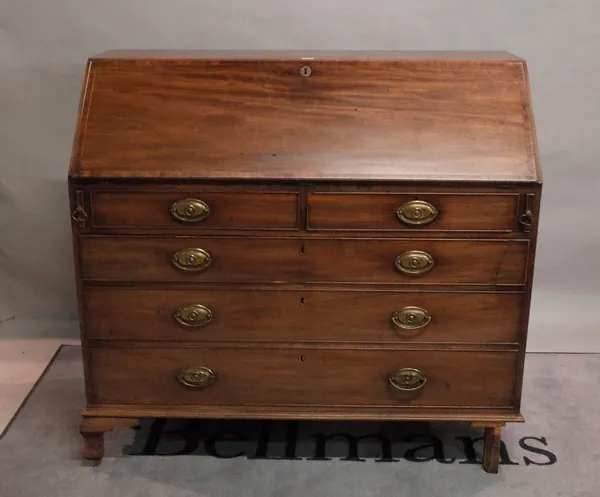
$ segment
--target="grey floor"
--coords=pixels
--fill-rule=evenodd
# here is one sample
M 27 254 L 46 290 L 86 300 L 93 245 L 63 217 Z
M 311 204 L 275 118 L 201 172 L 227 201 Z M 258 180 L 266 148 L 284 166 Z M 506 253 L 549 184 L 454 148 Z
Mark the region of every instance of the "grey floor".
M 475 460 L 480 457 L 480 432 L 466 424 L 390 423 L 353 423 L 206 421 L 143 420 L 138 430 L 122 429 L 107 436 L 106 458 L 98 466 L 80 460 L 81 443 L 77 429 L 83 402 L 83 382 L 79 347 L 64 347 L 0 441 L 0 497 L 51 496 L 69 497 L 122 496 L 132 497 L 243 496 L 319 497 L 390 496 L 430 497 L 471 496 L 600 496 L 600 355 L 572 355 L 534 354 L 527 357 L 523 410 L 528 423 L 507 425 L 503 438 L 506 447 L 499 475 L 485 474 Z M 357 440 L 357 451 L 352 450 L 352 441 Z

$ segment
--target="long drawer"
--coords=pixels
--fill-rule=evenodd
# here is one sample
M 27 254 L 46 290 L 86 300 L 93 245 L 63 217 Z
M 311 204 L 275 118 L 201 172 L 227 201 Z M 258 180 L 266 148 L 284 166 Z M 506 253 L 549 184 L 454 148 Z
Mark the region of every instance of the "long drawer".
M 87 280 L 131 281 L 222 282 L 354 283 L 523 285 L 526 280 L 526 268 L 528 253 L 528 240 L 442 240 L 420 239 L 357 239 L 198 237 L 126 237 L 82 236 L 80 240 L 82 267 L 82 277 Z
M 92 399 L 93 403 L 213 405 L 362 406 L 473 407 L 512 407 L 513 393 L 517 354 L 512 352 L 469 352 L 328 349 L 306 348 L 115 348 L 91 347 L 89 351 Z
M 327 341 L 338 342 L 423 342 L 518 343 L 522 300 L 522 293 L 440 293 L 368 291 L 278 290 L 169 289 L 145 289 L 98 287 L 85 287 L 82 294 L 84 307 L 87 313 L 86 326 L 87 336 L 92 339 L 160 340 L 169 341 L 278 341 L 309 342 Z

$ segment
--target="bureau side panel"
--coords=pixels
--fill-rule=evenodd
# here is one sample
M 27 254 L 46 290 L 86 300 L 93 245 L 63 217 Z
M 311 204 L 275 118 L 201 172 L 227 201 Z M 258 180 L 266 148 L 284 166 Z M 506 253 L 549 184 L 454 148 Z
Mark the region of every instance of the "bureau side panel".
M 515 402 L 518 410 L 520 409 L 522 396 L 523 378 L 525 367 L 527 340 L 534 279 L 535 258 L 536 252 L 541 203 L 542 191 L 542 185 L 538 186 L 522 196 L 521 204 L 522 202 L 521 210 L 526 213 L 530 210 L 531 216 L 531 227 L 528 234 L 530 238 L 526 285 L 524 289 L 523 304 L 521 315 L 520 332 L 520 344 L 517 365 L 517 369 L 515 387 Z
M 75 272 L 75 279 L 77 298 L 77 308 L 83 359 L 86 398 L 88 402 L 91 400 L 92 393 L 90 356 L 88 346 L 88 339 L 86 327 L 86 312 L 83 294 L 83 285 L 82 278 L 83 268 L 82 253 L 80 241 L 79 232 L 89 229 L 89 197 L 85 189 L 78 185 L 70 181 L 68 186 L 69 190 L 70 215 L 72 226 L 72 234 L 73 260 Z

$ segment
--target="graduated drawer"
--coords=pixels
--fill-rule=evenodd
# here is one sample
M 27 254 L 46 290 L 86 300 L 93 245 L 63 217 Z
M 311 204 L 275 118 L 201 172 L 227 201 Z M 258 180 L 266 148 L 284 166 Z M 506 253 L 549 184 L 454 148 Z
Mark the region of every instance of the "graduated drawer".
M 482 231 L 505 232 L 515 231 L 518 205 L 518 194 L 431 194 L 311 193 L 308 198 L 308 228 L 314 230 L 347 230 L 384 231 L 409 230 L 448 231 Z
M 88 280 L 131 281 L 214 282 L 277 282 L 304 283 L 308 282 L 339 283 L 520 285 L 525 284 L 528 249 L 528 240 L 448 240 L 414 239 L 326 239 L 215 237 L 130 237 L 80 236 L 82 277 Z M 398 266 L 410 266 L 414 253 L 419 266 L 427 254 L 431 261 L 431 267 L 418 274 L 405 274 Z
M 522 298 L 522 293 L 423 293 L 372 291 L 278 290 L 238 290 L 208 289 L 170 290 L 96 287 L 85 287 L 82 294 L 86 317 L 86 335 L 92 339 L 110 339 L 182 341 L 264 341 L 317 342 L 321 341 L 344 342 L 384 342 L 388 343 L 425 342 L 518 343 Z
M 298 229 L 298 197 L 296 193 L 194 192 L 126 192 L 96 191 L 91 193 L 92 227 L 105 228 L 170 229 Z
M 357 406 L 510 407 L 513 403 L 513 391 L 517 360 L 515 352 L 489 352 L 423 351 L 291 348 L 115 348 L 91 347 L 89 351 L 92 399 L 93 403 L 219 405 Z

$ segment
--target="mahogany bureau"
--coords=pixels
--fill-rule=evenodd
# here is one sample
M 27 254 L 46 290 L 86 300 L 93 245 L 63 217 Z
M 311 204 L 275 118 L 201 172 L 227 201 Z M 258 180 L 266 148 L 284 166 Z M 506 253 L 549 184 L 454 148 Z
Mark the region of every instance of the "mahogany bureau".
M 103 433 L 118 426 L 133 426 L 140 417 L 465 421 L 484 429 L 483 466 L 489 473 L 498 471 L 501 427 L 507 422 L 520 422 L 521 390 L 541 190 L 541 179 L 526 65 L 523 59 L 501 52 L 279 52 L 116 51 L 90 58 L 81 99 L 69 176 L 71 211 L 87 398 L 81 426 L 85 459 L 103 457 Z

